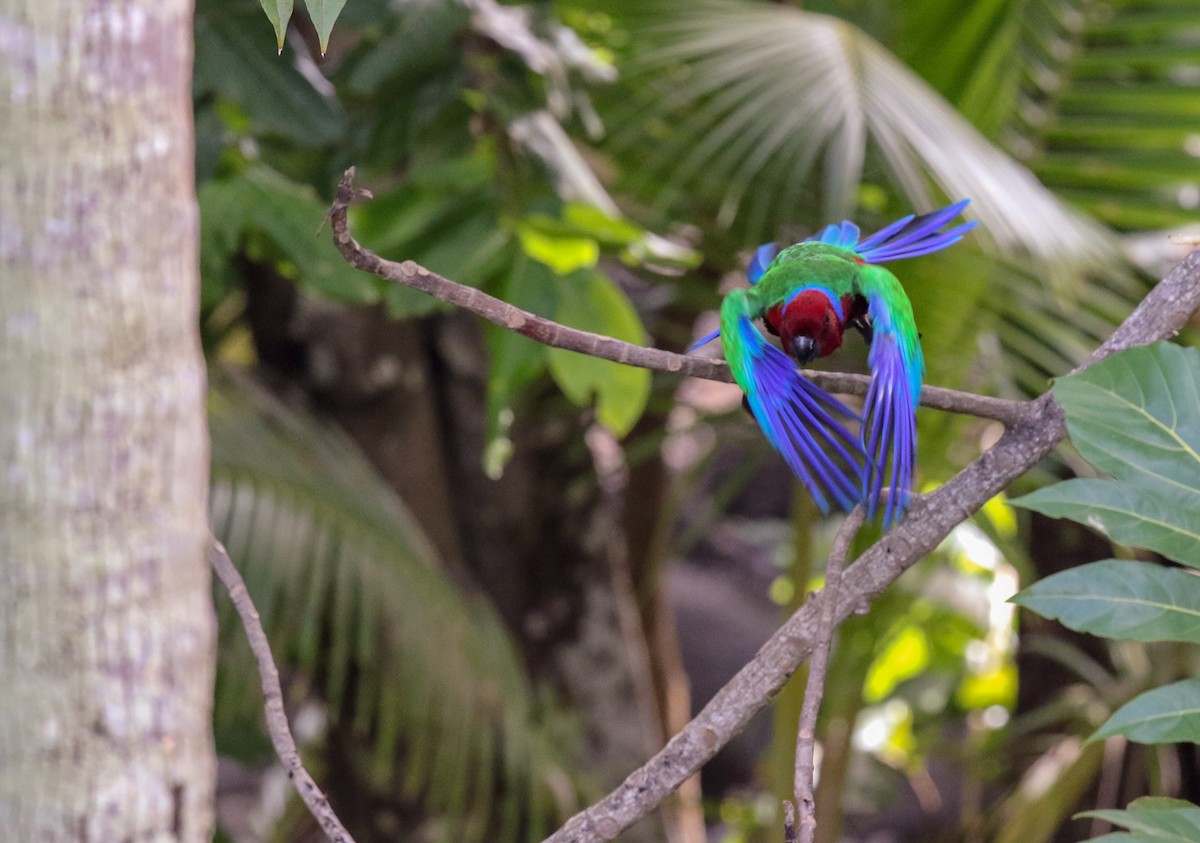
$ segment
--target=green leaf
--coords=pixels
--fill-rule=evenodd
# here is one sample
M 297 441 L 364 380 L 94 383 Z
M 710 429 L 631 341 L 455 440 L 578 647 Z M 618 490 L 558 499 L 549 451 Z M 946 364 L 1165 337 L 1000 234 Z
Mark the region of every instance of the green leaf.
M 282 53 L 288 24 L 293 11 L 293 0 L 259 0 L 276 33 L 278 51 Z
M 318 35 L 322 56 L 326 53 L 328 46 L 328 39 L 334 25 L 345 4 L 346 0 L 305 0 L 305 4 Z
M 1122 544 L 1149 549 L 1175 561 L 1200 568 L 1200 507 L 1181 505 L 1176 499 L 1151 488 L 1111 480 L 1073 479 L 1044 488 L 1012 501 L 1012 504 L 1034 510 L 1055 518 L 1069 518 L 1097 529 L 1111 539 Z
M 1138 800 L 1131 804 L 1130 810 L 1099 810 L 1083 812 L 1075 816 L 1082 818 L 1098 818 L 1128 829 L 1136 835 L 1138 840 L 1156 841 L 1156 843 L 1194 843 L 1200 839 L 1200 807 L 1172 800 L 1170 805 L 1161 805 L 1160 800 Z
M 1130 349 L 1098 363 L 1077 374 L 1057 379 L 1052 392 L 1066 412 L 1070 439 L 1083 456 L 1099 468 L 1119 478 L 1170 496 L 1184 506 L 1200 507 L 1200 350 L 1164 343 Z
M 1014 602 L 1046 617 L 1057 619 L 1069 628 L 1103 637 L 1149 641 L 1176 641 L 1200 643 L 1200 578 L 1186 571 L 1150 563 L 1108 560 L 1068 569 L 1037 582 L 1014 597 Z
M 523 221 L 518 227 L 518 233 L 522 249 L 524 253 L 548 266 L 560 275 L 568 275 L 578 270 L 595 268 L 599 258 L 600 248 L 598 241 L 589 237 L 551 235 Z
M 584 406 L 595 400 L 598 421 L 619 437 L 630 431 L 645 409 L 650 390 L 650 371 L 560 349 L 550 349 L 548 353 L 550 372 L 559 386 L 574 403 Z M 596 272 L 579 272 L 561 281 L 556 314 L 557 320 L 574 327 L 638 344 L 645 343 L 645 332 L 635 310 L 624 294 L 611 280 Z
M 1092 736 L 1092 741 L 1121 734 L 1138 743 L 1164 743 L 1185 742 L 1200 743 L 1200 679 L 1188 679 L 1143 693 L 1116 711 Z

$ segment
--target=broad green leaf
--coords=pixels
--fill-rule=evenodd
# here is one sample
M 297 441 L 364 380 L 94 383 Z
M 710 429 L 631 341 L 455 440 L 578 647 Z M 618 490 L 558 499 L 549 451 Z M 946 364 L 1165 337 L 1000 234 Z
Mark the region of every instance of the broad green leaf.
M 1077 374 L 1066 376 L 1056 381 L 1053 394 L 1065 410 L 1071 441 L 1086 459 L 1118 479 L 1151 488 L 1188 506 L 1200 506 L 1200 400 L 1197 383 L 1200 379 L 1200 351 L 1164 342 L 1149 346 L 1130 349 L 1098 363 Z
M 569 275 L 577 270 L 590 269 L 596 266 L 600 252 L 599 244 L 594 238 L 575 236 L 554 236 L 532 225 L 522 222 L 517 229 L 522 249 L 527 255 L 543 263 L 560 275 Z
M 871 665 L 863 682 L 863 698 L 868 703 L 876 703 L 890 696 L 899 684 L 920 674 L 928 668 L 931 660 L 931 646 L 924 630 L 914 624 L 908 624 L 898 631 Z
M 293 11 L 293 0 L 260 0 L 263 9 L 275 30 L 277 38 L 277 46 L 280 53 L 282 52 L 288 24 Z
M 1200 567 L 1200 501 L 1195 505 L 1182 505 L 1176 498 L 1160 493 L 1157 489 L 1117 481 L 1093 479 L 1073 479 L 1044 488 L 1012 501 L 1014 505 L 1025 507 L 1055 518 L 1069 518 L 1092 527 L 1118 543 L 1152 550 L 1170 559 L 1195 567 Z
M 318 34 L 321 52 L 323 56 L 328 48 L 328 39 L 336 20 L 345 4 L 346 0 L 305 0 L 305 4 L 311 19 Z
M 1014 597 L 1014 602 L 1047 617 L 1057 619 L 1069 628 L 1105 637 L 1146 641 L 1164 640 L 1200 643 L 1200 577 L 1183 570 L 1150 563 L 1108 560 L 1068 569 L 1037 582 Z
M 628 245 L 638 241 L 645 236 L 645 231 L 626 220 L 610 216 L 600 209 L 592 205 L 580 203 L 567 203 L 563 209 L 563 220 L 577 229 L 603 243 L 614 245 Z
M 1138 800 L 1131 805 L 1129 810 L 1097 810 L 1080 813 L 1076 817 L 1104 819 L 1113 824 L 1126 828 L 1142 839 L 1163 843 L 1196 843 L 1200 838 L 1200 807 L 1171 800 L 1174 805 L 1158 807 L 1156 799 L 1151 805 L 1141 805 L 1145 800 Z
M 648 370 L 559 349 L 550 349 L 548 353 L 551 374 L 565 394 L 576 404 L 585 405 L 595 401 L 598 421 L 619 437 L 627 434 L 642 414 L 650 393 L 650 374 Z M 622 291 L 608 278 L 596 272 L 579 272 L 561 280 L 556 313 L 557 320 L 574 327 L 638 344 L 645 343 L 645 333 L 637 313 Z
M 1116 711 L 1091 737 L 1095 740 L 1121 734 L 1138 743 L 1164 743 L 1185 742 L 1200 743 L 1200 679 L 1188 679 L 1143 693 Z

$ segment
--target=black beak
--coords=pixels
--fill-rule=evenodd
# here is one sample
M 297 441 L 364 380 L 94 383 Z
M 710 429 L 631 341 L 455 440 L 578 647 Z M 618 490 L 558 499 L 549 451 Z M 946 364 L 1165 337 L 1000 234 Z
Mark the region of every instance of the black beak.
M 792 340 L 791 347 L 792 354 L 802 365 L 806 365 L 816 356 L 817 350 L 817 344 L 813 338 L 805 336 L 797 336 Z

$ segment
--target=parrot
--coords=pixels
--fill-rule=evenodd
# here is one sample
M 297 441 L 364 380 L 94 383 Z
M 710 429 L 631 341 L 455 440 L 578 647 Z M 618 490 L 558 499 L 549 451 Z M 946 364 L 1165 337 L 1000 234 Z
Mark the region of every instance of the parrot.
M 727 293 L 720 307 L 720 328 L 691 345 L 690 352 L 719 336 L 730 370 L 760 428 L 827 516 L 833 506 L 848 512 L 861 502 L 872 519 L 883 505 L 883 527 L 888 530 L 907 510 L 915 460 L 916 438 L 915 414 L 924 374 L 924 358 L 911 304 L 897 277 L 878 263 L 934 253 L 957 242 L 978 223 L 971 220 L 942 231 L 970 202 L 964 199 L 927 215 L 907 215 L 860 241 L 860 229 L 848 220 L 825 227 L 819 234 L 781 250 L 772 242 L 756 249 L 747 271 L 751 287 Z M 856 329 L 868 344 L 871 379 L 861 415 L 805 378 L 792 359 L 804 366 L 841 348 L 846 328 Z M 755 323 L 759 318 L 779 340 L 782 351 L 770 344 Z M 857 435 L 846 426 L 857 425 Z

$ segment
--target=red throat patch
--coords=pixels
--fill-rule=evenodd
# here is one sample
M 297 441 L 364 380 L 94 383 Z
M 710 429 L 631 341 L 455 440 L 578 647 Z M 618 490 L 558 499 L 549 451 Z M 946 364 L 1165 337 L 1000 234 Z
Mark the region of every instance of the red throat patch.
M 779 335 L 784 350 L 790 353 L 796 337 L 808 337 L 816 343 L 816 357 L 824 357 L 837 350 L 842 344 L 844 324 L 826 295 L 818 290 L 806 290 L 794 297 L 785 307 L 778 305 L 767 313 L 765 318 L 769 331 Z

